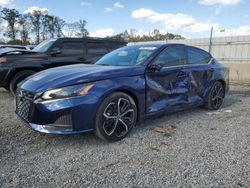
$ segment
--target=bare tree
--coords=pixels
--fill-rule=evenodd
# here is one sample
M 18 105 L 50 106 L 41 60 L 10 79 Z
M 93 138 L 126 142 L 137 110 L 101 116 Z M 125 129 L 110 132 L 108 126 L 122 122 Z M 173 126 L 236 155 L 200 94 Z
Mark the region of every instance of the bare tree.
M 28 40 L 29 38 L 30 24 L 28 21 L 28 16 L 29 15 L 25 14 L 20 16 L 18 21 L 19 27 L 20 38 L 21 38 L 23 44 L 27 44 L 29 43 Z
M 35 38 L 36 44 L 40 43 L 40 35 L 42 22 L 43 12 L 42 12 L 38 10 L 34 10 L 33 12 L 28 14 L 32 25 L 32 30 L 34 33 L 35 34 Z
M 2 17 L 3 19 L 7 21 L 8 24 L 7 31 L 3 34 L 8 37 L 12 40 L 14 41 L 16 40 L 16 36 L 18 32 L 18 28 L 17 30 L 16 26 L 18 22 L 18 20 L 20 16 L 19 12 L 17 10 L 13 9 L 4 8 L 2 11 L 3 16 Z
M 129 32 L 129 37 L 132 38 L 136 38 L 137 36 L 138 31 L 135 29 L 130 29 Z
M 130 35 L 128 31 L 129 30 L 125 30 L 122 34 L 122 36 L 126 42 L 127 41 L 130 39 Z
M 50 38 L 54 38 L 55 36 L 55 17 L 51 15 L 49 15 L 48 18 L 48 29 L 50 36 Z
M 63 35 L 69 37 L 74 37 L 76 34 L 78 29 L 77 28 L 77 22 L 73 22 L 75 23 L 66 23 L 65 26 L 65 30 Z
M 63 34 L 62 30 L 65 25 L 65 21 L 60 18 L 56 16 L 46 14 L 42 16 L 42 21 L 41 25 L 42 29 L 41 35 L 42 33 L 42 39 L 44 40 L 50 38 L 59 37 L 63 36 Z
M 4 36 L 5 36 L 11 39 L 11 43 L 15 44 L 19 43 L 20 44 L 25 44 L 29 43 L 29 36 L 32 36 L 32 40 L 34 38 L 35 43 L 39 43 L 43 40 L 50 38 L 66 36 L 71 37 L 84 37 L 90 35 L 86 27 L 87 22 L 82 19 L 76 22 L 67 24 L 64 20 L 57 16 L 49 15 L 47 11 L 35 10 L 27 14 L 20 14 L 17 10 L 5 8 L 3 10 L 0 6 L 0 35 L 4 29 Z M 7 28 L 3 27 L 3 21 L 8 24 Z
M 158 29 L 154 29 L 151 33 L 152 36 L 154 40 L 160 40 L 161 38 L 161 34 L 159 30 Z
M 41 34 L 42 40 L 44 40 L 48 39 L 49 27 L 49 16 L 50 15 L 46 14 L 42 16 L 41 21 Z
M 85 20 L 79 20 L 79 22 L 77 22 L 77 30 L 78 30 L 76 34 L 76 36 L 81 37 L 85 37 L 89 35 L 89 33 L 85 27 L 87 23 Z
M 65 25 L 65 21 L 62 19 L 58 17 L 54 17 L 54 22 L 55 26 L 54 24 L 55 28 L 55 33 L 57 37 L 61 37 L 64 36 L 63 31 L 62 31 Z

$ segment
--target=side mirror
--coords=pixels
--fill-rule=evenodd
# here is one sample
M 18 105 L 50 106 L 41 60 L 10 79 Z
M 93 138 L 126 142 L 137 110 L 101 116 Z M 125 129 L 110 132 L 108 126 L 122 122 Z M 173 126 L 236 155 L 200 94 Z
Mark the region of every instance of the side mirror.
M 50 52 L 50 55 L 55 55 L 63 53 L 62 52 L 59 48 L 55 48 L 51 50 L 53 51 Z
M 148 66 L 148 69 L 149 71 L 158 72 L 161 70 L 162 66 L 161 66 L 157 64 L 153 64 L 155 63 L 151 64 Z

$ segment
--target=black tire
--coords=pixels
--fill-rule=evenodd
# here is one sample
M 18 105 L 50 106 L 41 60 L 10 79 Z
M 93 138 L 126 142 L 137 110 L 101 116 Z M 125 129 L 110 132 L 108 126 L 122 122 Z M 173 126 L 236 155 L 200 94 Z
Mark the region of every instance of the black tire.
M 126 137 L 135 125 L 137 120 L 137 108 L 135 103 L 133 99 L 128 95 L 124 93 L 120 92 L 115 92 L 105 98 L 99 107 L 97 113 L 95 123 L 95 134 L 100 138 L 107 141 L 117 141 L 122 139 Z
M 210 110 L 217 110 L 222 106 L 225 94 L 225 90 L 224 86 L 220 81 L 216 81 L 213 85 L 209 93 L 207 105 L 205 107 Z
M 26 70 L 18 72 L 14 77 L 13 76 L 9 84 L 9 88 L 13 96 L 15 96 L 15 94 L 17 87 L 18 83 L 19 83 L 25 79 L 26 78 L 30 76 L 35 73 L 37 72 L 30 70 Z
M 4 89 L 8 91 L 10 91 L 9 87 L 5 86 Z

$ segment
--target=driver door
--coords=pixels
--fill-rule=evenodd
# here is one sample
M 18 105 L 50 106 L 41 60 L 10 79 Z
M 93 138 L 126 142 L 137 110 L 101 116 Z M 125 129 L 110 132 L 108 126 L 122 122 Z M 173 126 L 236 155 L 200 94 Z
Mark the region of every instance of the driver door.
M 146 77 L 146 96 L 147 112 L 148 114 L 155 113 L 162 111 L 177 111 L 183 109 L 188 102 L 189 82 L 189 76 L 188 69 L 185 68 L 186 61 L 186 57 L 185 46 L 181 45 L 170 45 L 163 50 L 148 67 L 145 75 Z
M 54 67 L 67 65 L 84 63 L 86 62 L 85 55 L 86 57 L 86 50 L 85 46 L 83 42 L 73 41 L 63 41 L 59 46 L 61 47 L 55 47 L 56 50 L 57 48 L 60 52 L 60 53 L 53 55 L 52 54 L 50 58 L 51 66 Z

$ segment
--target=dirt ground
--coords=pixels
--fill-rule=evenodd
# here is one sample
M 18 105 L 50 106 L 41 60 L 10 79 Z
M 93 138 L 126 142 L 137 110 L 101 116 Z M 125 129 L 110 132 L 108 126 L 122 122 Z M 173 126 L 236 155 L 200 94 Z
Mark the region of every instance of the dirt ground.
M 234 84 L 226 98 L 222 109 L 215 111 L 210 111 L 200 108 L 195 109 L 144 121 L 137 126 L 128 137 L 119 142 L 111 143 L 100 140 L 91 134 L 87 134 L 68 136 L 51 135 L 34 132 L 20 122 L 14 113 L 14 104 L 13 99 L 7 91 L 0 89 L 0 187 L 119 187 L 250 187 L 250 86 L 242 84 L 239 86 Z

